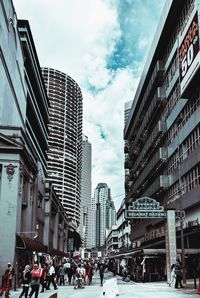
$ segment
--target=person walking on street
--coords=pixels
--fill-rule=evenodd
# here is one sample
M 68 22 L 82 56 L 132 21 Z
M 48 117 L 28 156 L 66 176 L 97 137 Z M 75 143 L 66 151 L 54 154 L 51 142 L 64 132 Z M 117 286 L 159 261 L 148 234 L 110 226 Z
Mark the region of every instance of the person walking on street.
M 31 277 L 32 275 L 31 282 L 31 291 L 29 295 L 28 294 L 28 298 L 31 298 L 34 293 L 35 293 L 35 298 L 39 297 L 38 296 L 40 283 L 41 272 L 41 268 L 40 270 L 38 264 L 34 264 L 33 266 L 33 270 L 31 272 Z
M 13 267 L 12 268 L 10 261 L 7 265 L 7 268 L 3 276 L 2 284 L 2 288 L 0 290 L 0 296 L 2 296 L 5 290 L 5 296 L 8 297 L 9 297 L 10 293 L 10 290 L 12 286 L 12 279 L 14 275 L 15 271 Z
M 62 264 L 59 269 L 60 281 L 60 286 L 63 285 L 65 285 L 65 279 L 64 281 L 65 273 L 65 269 L 63 265 L 64 264 Z
M 176 263 L 175 261 L 174 268 L 175 268 L 174 271 L 176 276 L 175 287 L 176 288 L 178 288 L 179 284 L 181 289 L 182 287 L 183 289 L 182 280 L 181 282 L 182 276 L 182 265 L 180 261 L 181 260 L 177 258 Z
M 114 259 L 112 266 L 113 275 L 116 276 L 117 268 L 117 264 L 115 260 Z
M 89 286 L 89 275 L 91 264 L 90 266 L 89 261 L 85 261 L 87 262 L 84 264 L 85 273 L 84 276 L 84 285 L 88 284 Z
M 73 262 L 71 267 L 72 271 L 72 284 L 75 285 L 76 281 L 76 274 L 77 266 L 75 262 Z
M 40 281 L 40 283 L 42 286 L 42 291 L 41 289 L 40 293 L 43 293 L 45 288 L 46 290 L 47 288 L 47 264 L 44 263 L 42 266 Z
M 92 264 L 91 262 L 89 271 L 88 275 L 89 281 L 89 285 L 93 284 L 92 283 L 93 272 L 95 268 L 93 262 Z
M 105 262 L 100 261 L 98 265 L 99 272 L 100 278 L 100 286 L 103 286 L 103 282 L 105 269 L 106 267 L 104 263 Z
M 25 298 L 29 297 L 28 296 L 28 294 L 30 283 L 32 278 L 30 270 L 30 265 L 26 265 L 24 270 L 23 273 L 22 280 L 22 284 L 21 284 L 23 288 L 23 289 L 19 297 L 19 298 L 23 297 L 24 294 Z
M 49 291 L 50 287 L 51 282 L 52 283 L 55 291 L 56 290 L 58 289 L 55 283 L 55 268 L 53 264 L 53 262 L 50 266 L 49 271 L 49 280 L 47 288 Z
M 175 268 L 175 264 L 172 264 L 171 269 L 171 275 L 169 285 L 170 286 L 173 284 L 176 279 Z

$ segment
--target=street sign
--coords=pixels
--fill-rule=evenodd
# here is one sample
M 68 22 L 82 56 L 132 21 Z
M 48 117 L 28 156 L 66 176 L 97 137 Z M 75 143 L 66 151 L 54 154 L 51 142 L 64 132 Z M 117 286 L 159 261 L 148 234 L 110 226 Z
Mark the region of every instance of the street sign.
M 161 204 L 154 199 L 147 197 L 143 197 L 136 200 L 132 203 L 132 206 L 129 206 L 129 209 L 125 211 L 125 217 L 128 221 L 130 219 L 147 218 L 166 218 L 167 216 L 167 212 L 168 211 L 164 210 L 164 207 L 159 205 Z M 185 217 L 185 213 L 186 212 L 178 210 L 179 211 L 175 211 L 175 217 L 178 218 L 180 218 L 182 214 L 182 218 L 184 218 Z
M 164 207 L 159 205 L 161 204 L 154 199 L 147 197 L 141 197 L 143 198 L 136 199 L 129 208 L 129 210 L 145 210 L 154 211 L 152 210 L 160 211 L 164 211 Z
M 166 211 L 159 211 L 151 210 L 153 211 L 145 210 L 147 211 L 143 210 L 144 211 L 140 210 L 126 210 L 125 213 L 125 217 L 126 219 L 143 218 L 166 218 L 167 214 Z

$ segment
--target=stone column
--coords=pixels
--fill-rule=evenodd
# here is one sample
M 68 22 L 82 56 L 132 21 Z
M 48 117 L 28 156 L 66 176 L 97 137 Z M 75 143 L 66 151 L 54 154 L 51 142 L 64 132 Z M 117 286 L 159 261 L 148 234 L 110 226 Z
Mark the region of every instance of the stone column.
M 15 267 L 15 255 L 16 239 L 16 235 L 17 223 L 20 227 L 21 216 L 19 214 L 18 210 L 22 210 L 19 205 L 21 203 L 18 199 L 19 195 L 19 180 L 20 175 L 19 168 L 19 163 L 17 162 L 7 163 L 9 162 L 3 162 L 2 165 L 1 186 L 0 191 L 0 253 L 0 279 L 1 281 L 2 274 L 7 267 L 7 263 L 11 262 L 13 267 Z
M 167 277 L 167 281 L 169 284 L 171 277 L 171 266 L 176 260 L 176 234 L 175 215 L 175 210 L 167 210 L 167 220 L 165 237 L 166 251 L 166 261 Z

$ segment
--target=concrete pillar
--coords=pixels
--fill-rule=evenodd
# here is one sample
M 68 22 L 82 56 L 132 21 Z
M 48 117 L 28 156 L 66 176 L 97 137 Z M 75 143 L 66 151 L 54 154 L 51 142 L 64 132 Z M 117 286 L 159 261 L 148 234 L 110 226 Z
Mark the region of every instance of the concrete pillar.
M 15 161 L 16 162 L 3 162 L 2 165 L 1 186 L 0 191 L 0 279 L 1 281 L 2 274 L 7 267 L 7 263 L 10 261 L 15 268 L 15 255 L 16 237 L 16 233 L 17 225 L 20 226 L 21 216 L 19 210 L 21 210 L 21 205 L 18 201 L 19 193 L 19 182 L 20 178 L 19 163 Z
M 171 266 L 176 260 L 176 234 L 175 215 L 175 210 L 167 210 L 167 220 L 165 237 L 166 249 L 166 261 L 167 277 L 167 281 L 169 284 L 171 277 Z

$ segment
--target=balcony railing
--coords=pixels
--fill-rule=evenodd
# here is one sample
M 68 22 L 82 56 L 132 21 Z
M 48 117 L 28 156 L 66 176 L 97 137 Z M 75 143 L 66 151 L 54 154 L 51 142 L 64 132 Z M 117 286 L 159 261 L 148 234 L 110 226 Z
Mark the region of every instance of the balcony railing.
M 152 158 L 145 167 L 138 179 L 136 181 L 131 188 L 131 192 L 137 191 L 140 185 L 141 185 L 144 183 L 147 176 L 150 176 L 151 172 L 156 169 L 158 168 L 159 164 L 165 162 L 167 159 L 167 148 L 163 147 L 161 148 L 159 148 L 159 149 L 154 155 Z
M 163 84 L 164 66 L 162 62 L 158 60 L 156 63 L 150 79 L 148 85 L 147 85 L 145 93 L 142 99 L 141 98 L 141 103 L 139 107 L 139 109 L 135 118 L 135 120 L 133 126 L 132 131 L 134 131 L 139 127 L 140 127 L 141 120 L 143 119 L 144 109 L 148 99 L 153 89 L 157 87 L 161 87 Z M 138 100 L 135 100 L 133 103 L 132 109 L 135 110 Z
M 138 156 L 136 161 L 135 161 L 133 169 L 131 169 L 131 171 L 135 172 L 137 168 L 140 164 L 142 159 L 144 159 L 152 147 L 153 146 L 154 148 L 156 144 L 159 143 L 160 138 L 166 131 L 166 122 L 164 121 L 159 121 L 156 126 L 152 132 L 149 136 L 141 152 Z
M 160 175 L 151 185 L 142 195 L 144 196 L 148 196 L 150 197 L 154 195 L 156 193 L 158 193 L 164 189 L 167 189 L 169 186 L 169 181 L 168 176 L 164 175 Z
M 129 151 L 129 143 L 126 139 L 124 145 L 124 153 L 128 153 Z
M 141 124 L 136 136 L 134 143 L 135 145 L 144 138 L 145 139 L 148 132 L 148 131 L 154 122 L 155 121 L 155 117 L 157 117 L 159 109 L 160 109 L 164 100 L 164 96 L 162 94 L 162 90 L 159 88 L 158 88 L 153 98 L 152 99 L 148 109 L 144 116 L 144 117 L 141 122 Z

